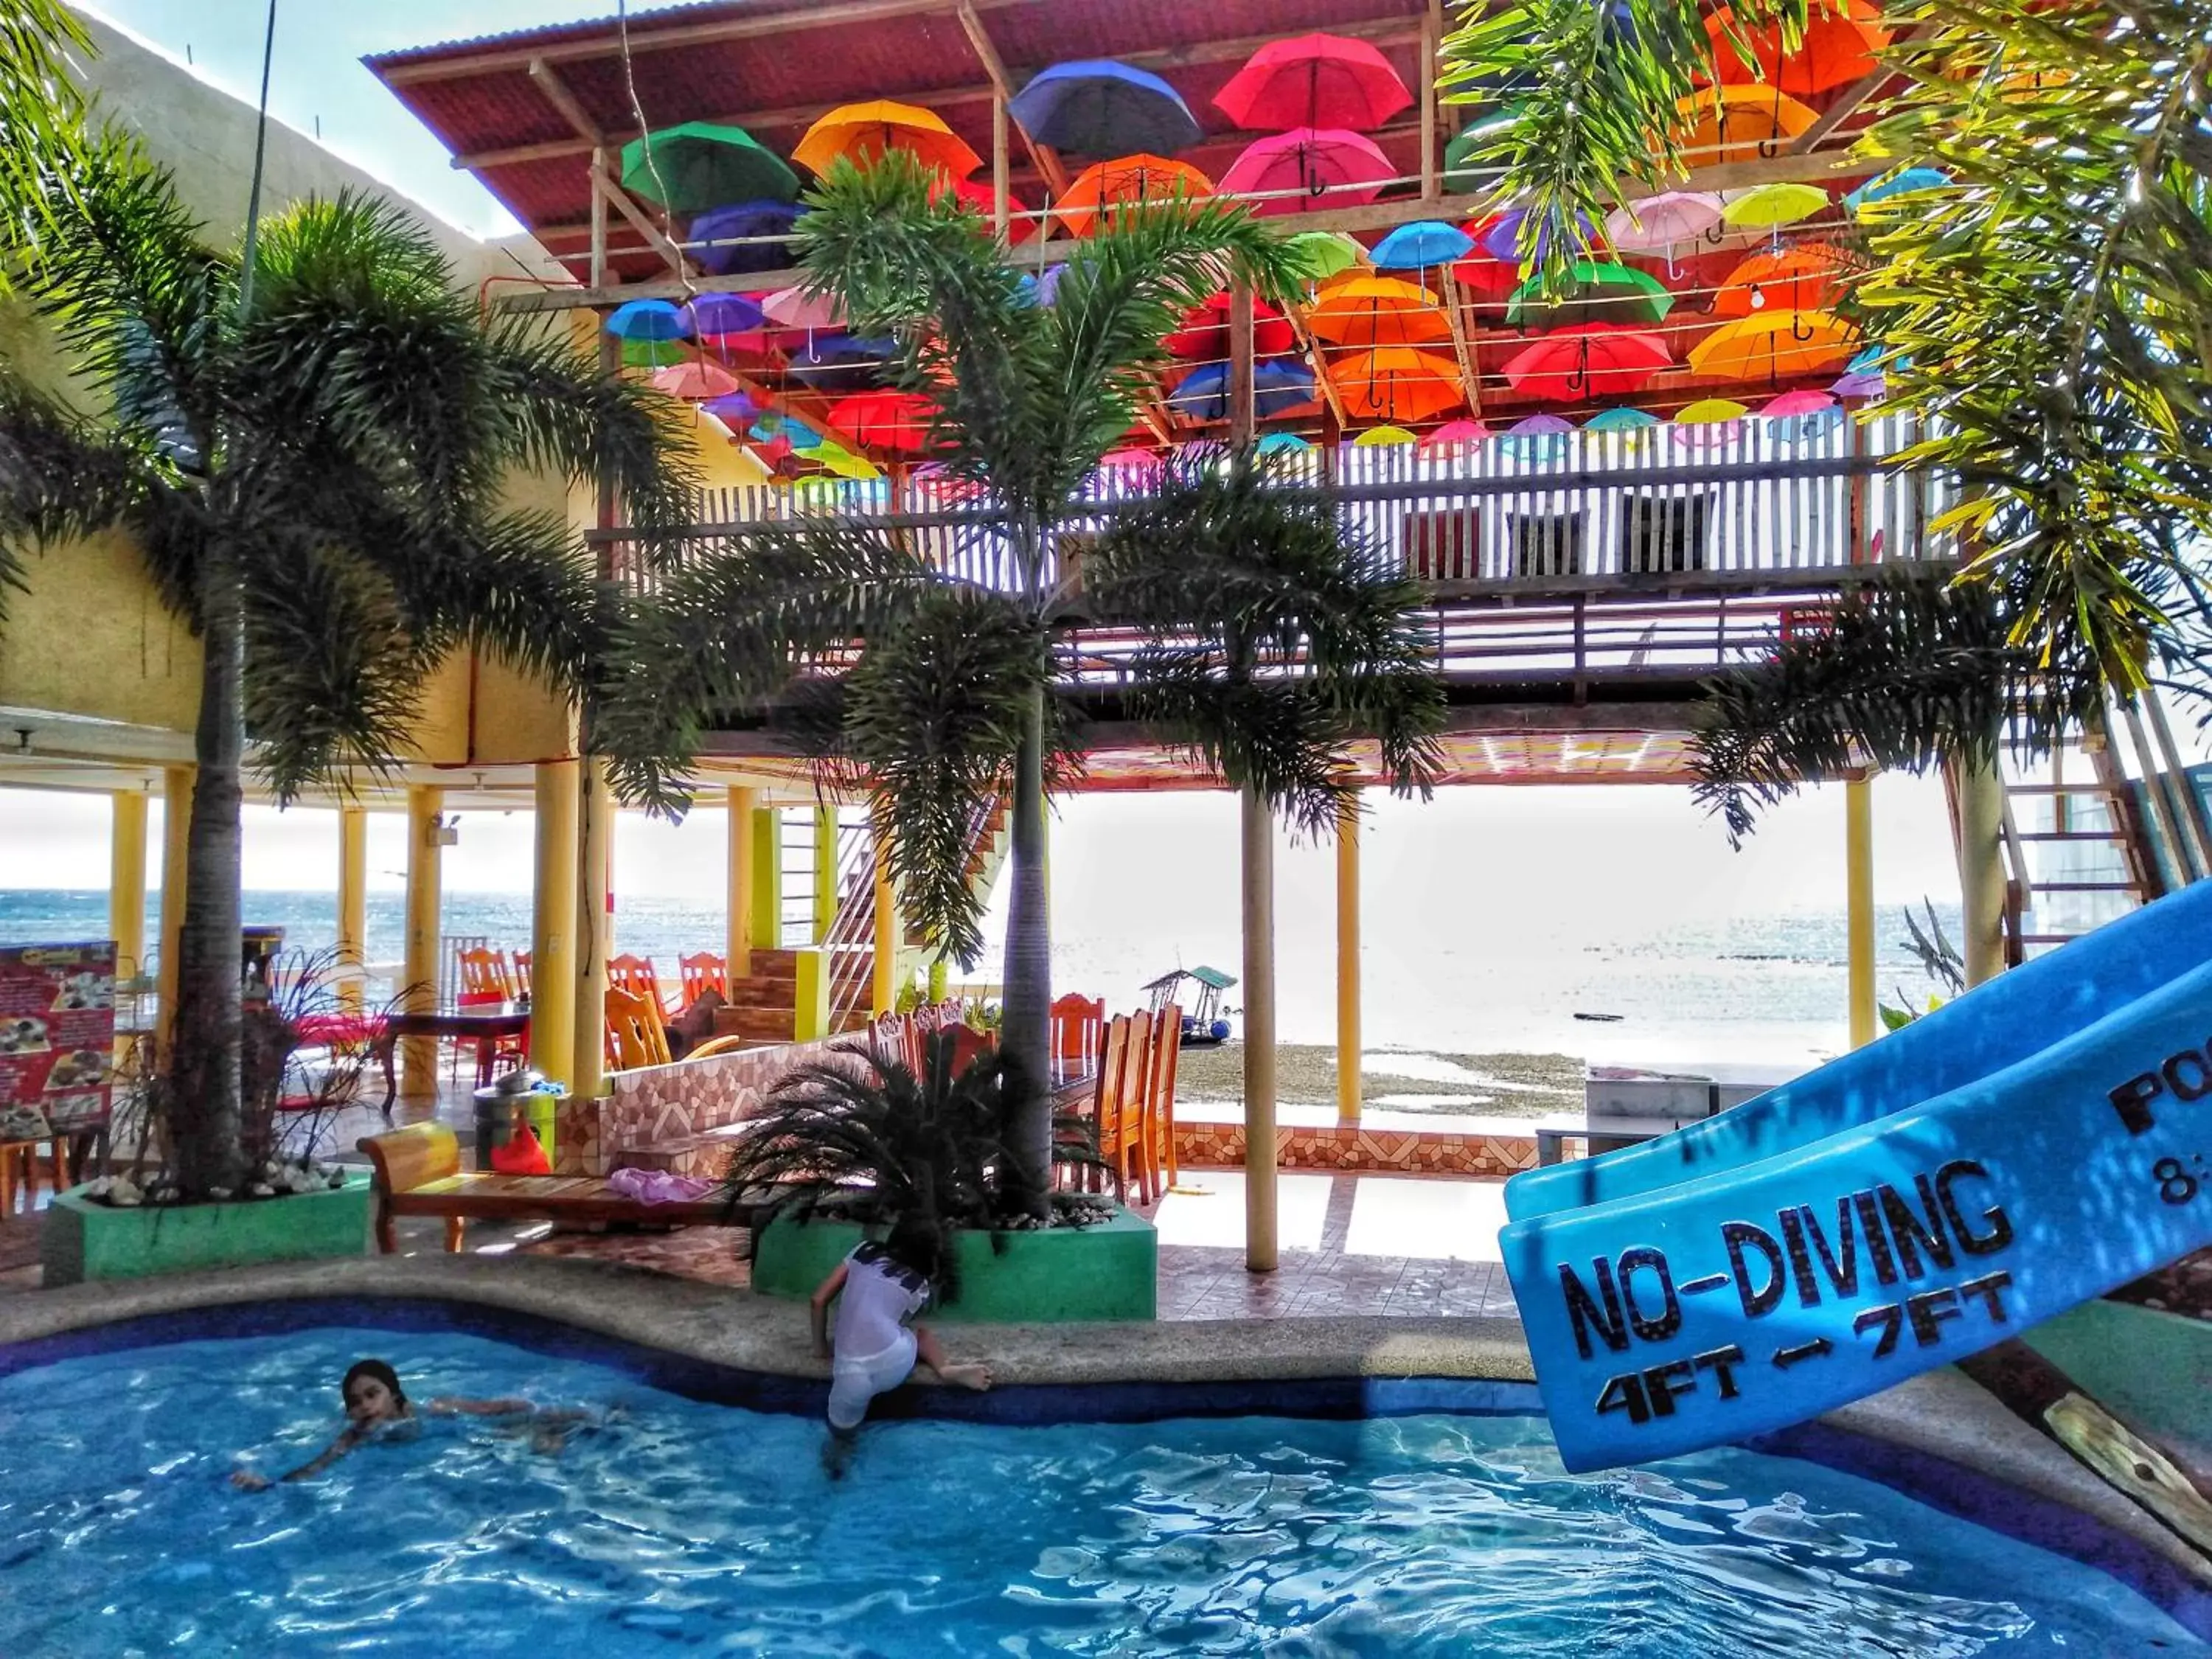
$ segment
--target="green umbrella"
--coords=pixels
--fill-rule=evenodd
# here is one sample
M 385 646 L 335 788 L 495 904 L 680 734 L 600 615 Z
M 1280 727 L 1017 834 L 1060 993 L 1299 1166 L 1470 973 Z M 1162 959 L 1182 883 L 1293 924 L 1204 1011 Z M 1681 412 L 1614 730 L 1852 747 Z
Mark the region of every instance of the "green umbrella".
M 1560 291 L 1547 296 L 1538 276 L 1529 278 L 1512 293 L 1506 317 L 1513 325 L 1543 329 L 1609 323 L 1644 325 L 1662 321 L 1671 307 L 1674 296 L 1657 278 L 1642 270 L 1617 263 L 1577 260 Z
M 1304 232 L 1289 237 L 1287 248 L 1301 266 L 1301 274 L 1310 281 L 1324 281 L 1355 266 L 1367 262 L 1367 250 L 1350 236 L 1336 232 Z
M 625 339 L 621 343 L 622 363 L 626 367 L 659 368 L 676 364 L 695 356 L 698 349 L 693 341 L 681 339 L 658 340 L 644 339 Z
M 794 201 L 799 191 L 799 179 L 786 162 L 759 144 L 742 127 L 688 121 L 628 143 L 622 151 L 622 183 L 627 190 L 676 214 L 687 215 L 731 204 L 757 200 Z

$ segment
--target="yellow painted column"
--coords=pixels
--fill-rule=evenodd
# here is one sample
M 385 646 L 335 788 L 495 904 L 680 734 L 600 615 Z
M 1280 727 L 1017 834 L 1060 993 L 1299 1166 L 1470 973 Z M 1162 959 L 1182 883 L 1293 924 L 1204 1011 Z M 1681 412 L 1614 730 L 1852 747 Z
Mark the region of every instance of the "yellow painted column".
M 1360 1120 L 1362 1103 L 1361 1066 L 1362 1043 L 1361 1024 L 1360 821 L 1357 805 L 1340 817 L 1337 829 L 1337 1097 L 1340 1121 L 1355 1124 Z
M 550 1079 L 574 1085 L 577 936 L 579 805 L 582 767 L 575 761 L 541 763 L 534 768 L 535 830 L 530 1048 L 531 1066 Z
M 1870 777 L 1861 776 L 1847 780 L 1845 788 L 1848 999 L 1850 1042 L 1855 1048 L 1872 1042 L 1880 1033 L 1877 1001 Z
M 603 760 L 592 760 L 582 780 L 576 894 L 576 947 L 574 996 L 571 1093 L 590 1099 L 605 1092 L 605 1026 L 606 963 L 612 939 L 607 910 L 614 805 Z
M 772 806 L 760 806 L 749 815 L 748 836 L 751 844 L 751 921 L 750 931 L 752 949 L 765 951 L 781 950 L 783 941 L 781 908 L 782 870 L 780 810 Z
M 109 900 L 108 932 L 117 948 L 117 975 L 118 981 L 132 979 L 143 972 L 145 957 L 146 864 L 149 801 L 146 794 L 133 791 L 112 795 L 111 880 Z
M 2000 846 L 2002 805 L 2002 781 L 1993 766 L 1978 769 L 1960 768 L 1956 775 L 1966 976 L 1970 988 L 1992 978 L 2004 968 L 2004 921 L 2006 881 Z
M 895 885 L 891 878 L 889 840 L 878 832 L 874 842 L 872 970 L 872 1008 L 878 1016 L 893 1011 L 898 991 L 898 945 L 901 933 Z
M 1247 1267 L 1255 1273 L 1275 1271 L 1278 1262 L 1273 896 L 1273 824 L 1267 805 L 1248 791 L 1241 795 L 1243 916 L 1243 1064 Z
M 814 878 L 812 929 L 813 942 L 819 944 L 826 941 L 834 924 L 839 904 L 837 872 L 839 841 L 836 805 L 826 804 L 817 806 L 813 821 Z
M 750 953 L 755 943 L 755 885 L 759 877 L 753 821 L 758 805 L 759 790 L 750 787 L 731 787 L 726 791 L 728 820 L 726 970 L 731 984 L 750 975 Z M 774 944 L 773 940 L 760 940 L 764 947 Z
M 177 1006 L 181 935 L 187 882 L 189 818 L 197 769 L 190 764 L 164 768 L 164 817 L 163 872 L 159 915 L 161 933 L 157 991 L 160 1024 L 157 1036 L 159 1046 L 166 1051 L 169 1022 Z
M 337 945 L 339 974 L 338 1002 L 342 1008 L 358 1010 L 364 1001 L 364 970 L 367 963 L 368 811 L 361 806 L 342 806 L 338 811 L 339 843 Z
M 443 805 L 443 789 L 434 786 L 410 786 L 408 791 L 409 835 L 405 883 L 405 932 L 402 1004 L 406 1012 L 431 1012 L 436 1008 L 440 966 L 442 848 L 440 842 L 440 821 Z M 400 1095 L 407 1098 L 431 1098 L 436 1094 L 437 1045 L 434 1040 L 416 1037 L 401 1044 Z

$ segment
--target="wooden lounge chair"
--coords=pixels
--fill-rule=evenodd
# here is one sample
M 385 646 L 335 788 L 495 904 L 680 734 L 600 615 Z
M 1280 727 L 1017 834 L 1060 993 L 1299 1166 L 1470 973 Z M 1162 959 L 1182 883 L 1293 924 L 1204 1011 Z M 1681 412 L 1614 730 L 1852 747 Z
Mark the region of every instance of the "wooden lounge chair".
M 395 1253 L 394 1218 L 401 1216 L 434 1216 L 445 1218 L 447 1250 L 459 1252 L 467 1220 L 544 1219 L 571 1223 L 640 1223 L 750 1226 L 758 1206 L 732 1206 L 720 1196 L 648 1205 L 616 1193 L 603 1178 L 549 1176 L 516 1176 L 461 1170 L 459 1141 L 451 1127 L 427 1121 L 365 1138 L 356 1143 L 374 1166 L 374 1235 L 380 1253 Z

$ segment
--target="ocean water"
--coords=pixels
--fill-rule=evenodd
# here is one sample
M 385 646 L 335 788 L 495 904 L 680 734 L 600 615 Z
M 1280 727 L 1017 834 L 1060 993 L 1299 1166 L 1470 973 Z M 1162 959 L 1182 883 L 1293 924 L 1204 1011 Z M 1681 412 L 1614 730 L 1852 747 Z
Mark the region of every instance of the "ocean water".
M 1595 913 L 1529 928 L 1452 915 L 1442 899 L 1396 899 L 1385 885 L 1369 899 L 1363 966 L 1365 1047 L 1449 1053 L 1560 1052 L 1601 1063 L 1692 1064 L 1717 1061 L 1799 1067 L 1847 1044 L 1845 921 L 1841 909 L 1643 923 Z M 1235 974 L 1241 960 L 1233 890 L 1214 902 L 1088 914 L 1054 940 L 1054 988 L 1103 994 L 1115 1009 L 1137 1005 L 1145 982 L 1174 966 L 1209 963 Z M 1279 1035 L 1286 1042 L 1333 1043 L 1334 1036 L 1334 954 L 1327 930 L 1314 916 L 1290 914 L 1279 923 Z M 677 898 L 629 897 L 618 901 L 615 948 L 651 957 L 671 980 L 679 954 L 723 949 L 722 908 Z M 106 894 L 94 890 L 0 889 L 0 945 L 48 943 L 105 936 Z M 288 945 L 324 949 L 335 942 L 335 898 L 330 892 L 255 890 L 246 894 L 246 921 L 286 928 Z M 526 948 L 532 927 L 527 894 L 447 892 L 444 930 Z M 1884 1000 L 1925 1000 L 1932 988 L 1908 947 L 1901 914 L 1886 908 L 1879 916 L 1879 983 Z M 369 894 L 368 955 L 372 964 L 395 964 L 403 955 L 404 897 L 397 892 Z M 1936 909 L 1950 937 L 1960 935 L 1955 905 Z M 975 977 L 995 980 L 995 963 L 987 959 Z M 148 938 L 159 933 L 149 908 Z
M 1425 1415 L 1353 1422 L 1255 1417 L 1023 1427 L 922 1419 L 869 1425 L 841 1483 L 821 1470 L 819 1421 L 697 1402 L 642 1386 L 616 1369 L 459 1334 L 324 1328 L 280 1336 L 207 1340 L 69 1359 L 0 1378 L 0 1651 L 15 1659 L 161 1652 L 641 1656 L 683 1651 L 819 1656 L 1482 1655 L 1539 1659 L 1732 1659 L 1791 1654 L 1960 1659 L 2018 1654 L 2182 1655 L 2207 1650 L 2145 1601 L 2089 1568 L 1943 1516 L 1877 1484 L 1790 1459 L 1723 1450 L 1594 1476 L 1565 1474 L 1540 1417 Z M 492 1419 L 434 1419 L 380 1436 L 315 1479 L 246 1494 L 227 1478 L 247 1457 L 270 1475 L 307 1462 L 337 1431 L 337 1378 L 362 1354 L 386 1356 L 411 1397 L 514 1395 L 585 1408 L 594 1420 L 554 1455 Z

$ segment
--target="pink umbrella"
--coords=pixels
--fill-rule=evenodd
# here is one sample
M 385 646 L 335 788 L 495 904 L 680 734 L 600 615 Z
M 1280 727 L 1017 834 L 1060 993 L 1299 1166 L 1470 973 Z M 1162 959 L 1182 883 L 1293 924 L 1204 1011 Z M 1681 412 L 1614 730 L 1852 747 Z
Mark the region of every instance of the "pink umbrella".
M 1421 439 L 1419 447 L 1425 453 L 1472 446 L 1487 441 L 1492 434 L 1486 423 L 1479 420 L 1462 417 L 1443 423 Z
M 843 326 L 842 312 L 832 296 L 811 295 L 794 287 L 770 293 L 761 301 L 761 308 L 768 319 L 783 326 L 797 329 L 836 329 Z
M 739 390 L 739 382 L 726 371 L 708 362 L 690 362 L 658 369 L 650 375 L 650 383 L 657 389 L 671 396 L 686 399 L 702 400 L 721 397 Z
M 1837 400 L 1831 392 L 1808 388 L 1801 388 L 1779 394 L 1762 405 L 1759 412 L 1769 417 L 1799 416 L 1822 412 L 1834 407 Z
M 1251 206 L 1256 217 L 1372 203 L 1395 173 L 1391 163 L 1373 141 L 1352 131 L 1307 127 L 1259 139 L 1247 147 L 1218 182 L 1221 194 L 1246 195 L 1297 191 L 1300 194 L 1272 194 Z

